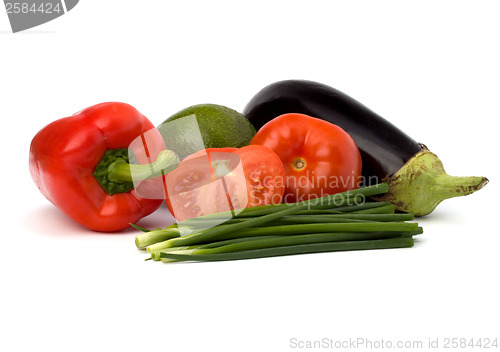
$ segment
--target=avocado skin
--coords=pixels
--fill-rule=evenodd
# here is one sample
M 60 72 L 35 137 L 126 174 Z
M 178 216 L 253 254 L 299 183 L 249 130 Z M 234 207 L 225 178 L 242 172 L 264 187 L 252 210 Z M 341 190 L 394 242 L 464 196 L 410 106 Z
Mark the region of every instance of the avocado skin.
M 205 148 L 219 148 L 230 147 L 239 148 L 248 145 L 256 132 L 255 128 L 249 120 L 240 113 L 230 108 L 221 105 L 211 104 L 198 104 L 184 109 L 166 119 L 162 124 L 179 119 L 186 116 L 195 115 L 198 125 L 200 131 L 196 131 L 194 126 L 190 124 L 183 125 L 181 124 L 175 124 L 175 131 L 167 129 L 167 133 L 164 137 L 167 149 L 173 150 L 182 159 L 191 154 L 201 149 L 200 144 L 193 140 L 200 132 L 204 145 Z

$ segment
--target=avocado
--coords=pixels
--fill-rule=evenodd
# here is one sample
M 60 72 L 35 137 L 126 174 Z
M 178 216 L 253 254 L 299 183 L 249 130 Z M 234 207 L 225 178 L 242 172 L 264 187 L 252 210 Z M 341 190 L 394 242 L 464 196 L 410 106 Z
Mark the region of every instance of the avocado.
M 174 150 L 181 160 L 191 154 L 205 148 L 219 148 L 230 147 L 239 148 L 248 145 L 256 132 L 254 126 L 240 113 L 230 108 L 224 106 L 213 104 L 199 104 L 184 109 L 171 116 L 158 127 L 162 131 L 167 149 Z M 197 124 L 192 120 L 195 116 Z M 201 135 L 203 143 L 199 140 Z

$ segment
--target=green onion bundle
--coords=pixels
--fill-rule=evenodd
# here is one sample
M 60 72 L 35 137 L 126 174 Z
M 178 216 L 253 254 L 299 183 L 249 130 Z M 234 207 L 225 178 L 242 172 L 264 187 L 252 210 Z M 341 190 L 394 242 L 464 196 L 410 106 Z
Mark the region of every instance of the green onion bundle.
M 212 214 L 185 220 L 162 229 L 149 230 L 134 226 L 143 232 L 136 237 L 136 247 L 148 250 L 153 260 L 165 262 L 186 261 L 218 261 L 248 259 L 310 253 L 356 250 L 399 248 L 412 247 L 414 243 L 413 237 L 424 232 L 416 223 L 406 221 L 413 220 L 413 214 L 401 213 L 395 214 L 393 206 L 387 202 L 365 202 L 359 203 L 359 199 L 388 192 L 388 186 L 385 182 L 376 185 L 296 203 L 263 206 L 244 209 L 233 216 L 228 212 Z M 182 229 L 189 229 L 188 233 L 183 233 Z

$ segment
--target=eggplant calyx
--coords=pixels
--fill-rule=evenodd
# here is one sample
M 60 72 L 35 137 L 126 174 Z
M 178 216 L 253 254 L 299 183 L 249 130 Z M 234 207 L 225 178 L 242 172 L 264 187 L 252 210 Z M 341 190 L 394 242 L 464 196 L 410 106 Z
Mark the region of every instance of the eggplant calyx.
M 395 206 L 396 210 L 412 213 L 416 216 L 428 215 L 445 199 L 461 196 L 469 195 L 482 188 L 488 183 L 487 177 L 461 177 L 451 176 L 446 173 L 440 159 L 423 145 L 423 149 L 412 157 L 405 165 L 386 181 L 389 185 L 389 192 L 376 198 L 377 200 L 390 202 Z

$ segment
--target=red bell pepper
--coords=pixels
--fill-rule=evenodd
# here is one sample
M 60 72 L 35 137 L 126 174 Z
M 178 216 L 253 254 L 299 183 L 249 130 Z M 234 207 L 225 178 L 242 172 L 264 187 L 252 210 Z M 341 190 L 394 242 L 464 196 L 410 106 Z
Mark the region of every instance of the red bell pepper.
M 172 152 L 165 151 L 160 153 L 164 148 L 163 139 L 152 123 L 132 106 L 124 103 L 110 102 L 92 106 L 72 116 L 57 120 L 43 128 L 33 139 L 30 150 L 30 171 L 33 179 L 44 196 L 73 220 L 92 230 L 109 232 L 123 229 L 155 211 L 162 204 L 162 199 L 146 199 L 139 196 L 134 187 L 132 172 L 136 175 L 142 174 L 143 179 L 155 176 L 150 171 L 155 163 L 158 169 L 168 166 L 177 158 Z M 136 143 L 132 153 L 139 164 L 154 162 L 148 165 L 128 165 L 129 145 L 140 136 L 144 143 Z M 144 189 L 155 186 L 144 181 Z M 149 130 L 146 143 L 144 134 Z M 135 171 L 131 172 L 131 167 L 136 167 Z

